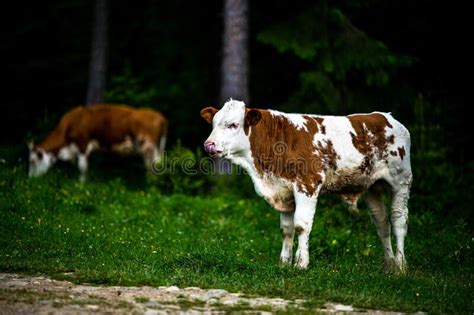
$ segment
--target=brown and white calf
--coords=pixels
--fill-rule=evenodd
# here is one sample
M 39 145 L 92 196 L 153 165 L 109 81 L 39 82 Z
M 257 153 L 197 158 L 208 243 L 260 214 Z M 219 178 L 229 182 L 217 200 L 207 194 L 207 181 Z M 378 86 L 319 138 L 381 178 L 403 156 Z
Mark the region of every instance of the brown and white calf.
M 410 162 L 410 136 L 408 130 L 389 114 L 377 112 L 344 116 L 327 116 L 303 114 L 291 114 L 270 110 L 247 108 L 243 102 L 230 100 L 219 110 L 209 106 L 201 111 L 201 116 L 214 127 L 203 147 L 211 155 L 226 158 L 245 169 L 251 177 L 257 193 L 268 201 L 271 206 L 281 212 L 280 219 L 283 244 L 280 258 L 282 263 L 291 263 L 293 259 L 293 240 L 295 231 L 299 240 L 294 264 L 298 267 L 306 268 L 309 262 L 308 243 L 318 196 L 325 193 L 336 193 L 356 211 L 359 196 L 365 193 L 365 198 L 384 249 L 385 266 L 388 270 L 405 271 L 404 241 L 407 231 L 408 210 L 407 205 L 412 178 Z M 388 183 L 392 195 L 390 219 L 397 246 L 395 256 L 392 249 L 389 216 L 383 202 L 381 185 Z
M 77 162 L 81 180 L 85 179 L 88 166 L 88 157 L 94 151 L 99 149 L 125 155 L 136 153 L 142 156 L 147 167 L 151 168 L 153 163 L 159 159 L 164 151 L 167 133 L 167 121 L 161 113 L 148 109 L 138 109 L 123 105 L 95 105 L 86 107 L 77 107 L 64 114 L 56 128 L 38 145 L 29 144 L 30 151 L 29 156 L 29 177 L 44 175 L 57 160 Z

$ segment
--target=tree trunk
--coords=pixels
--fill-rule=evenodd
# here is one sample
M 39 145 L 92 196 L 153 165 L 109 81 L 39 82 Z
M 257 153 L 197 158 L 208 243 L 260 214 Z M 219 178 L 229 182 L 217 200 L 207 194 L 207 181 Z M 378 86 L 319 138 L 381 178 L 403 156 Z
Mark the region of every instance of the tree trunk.
M 107 0 L 95 0 L 93 34 L 91 55 L 88 87 L 87 94 L 86 105 L 94 104 L 103 102 L 103 95 L 105 87 L 106 74 L 107 36 L 107 23 L 108 15 Z
M 248 84 L 248 0 L 224 0 L 224 22 L 223 45 L 223 56 L 221 70 L 221 80 L 220 103 L 222 105 L 230 98 L 248 103 L 249 99 Z M 221 158 L 216 159 L 218 173 L 223 174 L 230 174 L 232 169 L 229 161 Z
M 249 102 L 248 81 L 248 50 L 247 46 L 248 36 L 248 0 L 224 0 L 224 23 L 223 46 L 223 55 L 221 73 L 221 91 L 220 100 L 222 104 L 230 98 L 241 100 L 245 102 Z

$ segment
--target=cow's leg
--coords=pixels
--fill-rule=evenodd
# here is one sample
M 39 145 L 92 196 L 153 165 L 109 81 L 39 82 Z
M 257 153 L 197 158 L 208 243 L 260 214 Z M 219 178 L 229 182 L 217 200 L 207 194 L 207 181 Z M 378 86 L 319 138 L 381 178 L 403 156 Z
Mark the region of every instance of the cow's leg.
M 158 162 L 160 157 L 156 144 L 149 140 L 144 140 L 141 144 L 140 148 L 140 152 L 143 158 L 146 168 L 150 170 L 151 171 L 153 171 L 153 167 L 154 163 Z
M 88 168 L 88 156 L 85 154 L 80 153 L 79 155 L 78 153 L 78 166 L 80 173 L 80 181 L 84 182 L 86 179 L 86 175 Z
M 167 138 L 166 134 L 162 134 L 160 138 L 159 145 L 159 159 L 161 159 L 163 157 L 165 150 Z
M 391 229 L 388 216 L 387 211 L 383 202 L 382 195 L 382 191 L 376 185 L 370 188 L 365 196 L 365 200 L 369 209 L 371 214 L 372 220 L 377 230 L 377 233 L 381 241 L 383 247 L 384 253 L 384 267 L 386 271 L 392 271 L 395 266 L 394 256 L 392 248 L 391 239 Z
M 280 258 L 281 264 L 291 264 L 293 256 L 293 245 L 295 228 L 294 227 L 294 211 L 290 212 L 282 212 L 280 215 L 280 228 L 282 236 L 283 242 Z
M 294 193 L 296 209 L 294 215 L 294 226 L 298 239 L 298 248 L 296 252 L 295 262 L 295 266 L 303 269 L 307 268 L 309 261 L 309 246 L 308 244 L 314 216 L 316 209 L 317 195 L 309 196 L 295 187 L 295 191 Z
M 77 154 L 77 160 L 78 166 L 80 173 L 80 181 L 84 182 L 86 180 L 86 176 L 88 168 L 88 159 L 90 154 L 99 147 L 99 143 L 98 142 L 94 140 L 89 140 L 91 141 L 83 141 L 79 142 L 79 151 Z
M 407 204 L 408 204 L 410 185 L 402 185 L 397 187 L 393 187 L 391 219 L 397 247 L 395 258 L 396 264 L 400 272 L 404 273 L 406 270 L 406 264 L 404 252 L 404 240 L 407 232 L 408 214 L 408 209 Z

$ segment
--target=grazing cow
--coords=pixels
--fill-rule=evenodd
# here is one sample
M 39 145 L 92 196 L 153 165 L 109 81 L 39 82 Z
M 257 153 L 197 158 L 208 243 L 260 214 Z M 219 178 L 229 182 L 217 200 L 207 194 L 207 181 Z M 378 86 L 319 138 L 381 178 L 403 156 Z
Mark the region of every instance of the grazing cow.
M 324 193 L 336 193 L 350 205 L 350 209 L 357 210 L 357 200 L 365 192 L 365 198 L 383 246 L 386 270 L 405 272 L 404 241 L 407 230 L 408 209 L 407 205 L 412 177 L 410 162 L 410 136 L 408 130 L 389 114 L 377 112 L 344 116 L 327 116 L 303 114 L 289 114 L 272 110 L 246 108 L 244 103 L 230 99 L 220 110 L 210 107 L 202 109 L 201 116 L 214 127 L 203 148 L 211 155 L 226 158 L 245 169 L 251 177 L 257 193 L 265 199 L 272 207 L 281 212 L 280 221 L 283 244 L 280 259 L 283 264 L 290 264 L 293 259 L 293 240 L 295 231 L 299 240 L 294 264 L 298 267 L 306 268 L 309 262 L 308 243 L 318 196 Z M 389 217 L 383 202 L 381 186 L 388 184 L 392 191 L 391 222 L 396 240 L 397 250 L 395 256 L 392 250 Z
M 161 113 L 148 109 L 138 109 L 123 105 L 95 105 L 84 107 L 77 107 L 64 114 L 56 128 L 38 145 L 29 144 L 29 177 L 39 176 L 47 172 L 52 165 L 58 160 L 77 162 L 80 173 L 80 179 L 85 180 L 88 164 L 88 158 L 92 151 L 100 149 L 123 155 L 138 153 L 143 157 L 146 166 L 151 169 L 152 163 L 160 158 L 164 151 L 167 132 L 167 121 Z

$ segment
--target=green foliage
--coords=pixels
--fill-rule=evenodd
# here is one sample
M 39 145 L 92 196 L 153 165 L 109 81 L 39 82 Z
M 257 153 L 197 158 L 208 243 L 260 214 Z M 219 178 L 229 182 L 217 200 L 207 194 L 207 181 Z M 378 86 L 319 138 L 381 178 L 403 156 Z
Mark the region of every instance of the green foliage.
M 300 110 L 303 104 L 307 104 L 305 109 L 317 109 L 321 112 L 337 113 L 344 109 L 357 108 L 363 102 L 353 101 L 351 89 L 365 89 L 369 87 L 383 87 L 388 85 L 390 80 L 400 67 L 408 66 L 413 62 L 412 58 L 394 53 L 383 43 L 370 37 L 363 31 L 355 27 L 341 8 L 320 4 L 305 11 L 295 18 L 289 21 L 269 28 L 261 32 L 257 37 L 260 42 L 273 46 L 280 52 L 290 52 L 309 64 L 300 74 L 301 87 L 288 102 Z M 366 84 L 359 84 L 361 80 Z
M 254 197 L 255 193 L 253 185 L 250 178 L 243 169 L 235 165 L 231 165 L 229 161 L 223 159 L 221 162 L 227 165 L 231 170 L 230 174 L 221 174 L 219 171 L 219 160 L 212 158 L 207 155 L 200 149 L 193 151 L 181 145 L 180 140 L 178 143 L 165 153 L 164 157 L 156 166 L 155 171 L 153 176 L 148 178 L 150 184 L 156 186 L 162 193 L 178 193 L 194 195 L 203 194 L 211 195 L 228 196 L 232 198 L 236 195 L 248 198 Z
M 474 311 L 473 299 L 473 236 L 464 220 L 454 217 L 442 217 L 433 212 L 411 213 L 406 250 L 410 269 L 406 276 L 392 276 L 382 273 L 383 255 L 374 227 L 365 211 L 358 217 L 350 216 L 344 207 L 335 205 L 331 198 L 321 198 L 310 241 L 311 266 L 305 271 L 279 266 L 278 259 L 281 243 L 279 229 L 279 215 L 262 200 L 254 195 L 247 199 L 236 190 L 213 195 L 208 193 L 192 196 L 187 192 L 167 194 L 151 181 L 139 189 L 128 184 L 136 175 L 136 171 L 124 177 L 102 178 L 100 174 L 85 183 L 80 183 L 75 174 L 66 169 L 57 168 L 43 177 L 28 180 L 24 166 L 5 150 L 0 152 L 6 160 L 0 167 L 0 270 L 11 272 L 42 273 L 79 282 L 119 285 L 158 285 L 196 286 L 287 298 L 304 298 L 317 305 L 326 300 L 352 304 L 359 307 L 390 309 L 411 312 L 417 311 L 458 313 Z M 198 159 L 198 154 L 181 147 L 173 149 L 175 157 Z M 222 190 L 225 190 L 226 179 L 222 177 Z
M 167 151 L 161 161 L 155 166 L 155 177 L 153 181 L 161 191 L 168 193 L 185 193 L 193 195 L 200 193 L 204 193 L 210 190 L 209 185 L 210 177 L 202 170 L 207 166 L 209 161 L 203 157 L 201 150 L 193 151 L 184 147 L 178 142 L 172 149 Z
M 434 211 L 443 214 L 454 213 L 465 218 L 472 217 L 471 208 L 473 197 L 469 194 L 463 194 L 459 192 L 472 190 L 473 177 L 473 163 L 465 165 L 456 165 L 450 162 L 449 155 L 451 148 L 447 141 L 447 135 L 439 119 L 443 115 L 439 112 L 432 111 L 435 107 L 420 93 L 414 102 L 413 110 L 414 124 L 409 126 L 412 137 L 411 157 L 413 166 L 414 180 L 412 192 L 413 197 L 411 202 L 413 211 Z
M 143 79 L 133 75 L 130 63 L 126 63 L 124 67 L 123 72 L 112 76 L 110 80 L 109 87 L 105 94 L 105 102 L 112 103 L 117 102 L 139 106 L 148 106 L 151 104 L 155 103 L 158 93 L 155 87 L 147 87 Z

